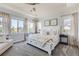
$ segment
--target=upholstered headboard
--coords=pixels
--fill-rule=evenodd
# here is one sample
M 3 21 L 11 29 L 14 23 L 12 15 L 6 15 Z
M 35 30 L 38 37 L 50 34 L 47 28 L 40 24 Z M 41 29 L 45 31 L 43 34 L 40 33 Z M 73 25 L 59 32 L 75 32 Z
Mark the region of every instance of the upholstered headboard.
M 59 30 L 58 27 L 54 27 L 52 28 L 45 28 L 42 30 L 42 34 L 45 35 L 54 35 L 59 34 Z

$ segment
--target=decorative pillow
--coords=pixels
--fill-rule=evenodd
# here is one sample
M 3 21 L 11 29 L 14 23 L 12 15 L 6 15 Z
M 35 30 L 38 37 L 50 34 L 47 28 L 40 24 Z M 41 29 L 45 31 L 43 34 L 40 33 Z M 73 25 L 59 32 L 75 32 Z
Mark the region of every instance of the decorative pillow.
M 4 36 L 0 36 L 0 43 L 3 43 L 7 41 Z

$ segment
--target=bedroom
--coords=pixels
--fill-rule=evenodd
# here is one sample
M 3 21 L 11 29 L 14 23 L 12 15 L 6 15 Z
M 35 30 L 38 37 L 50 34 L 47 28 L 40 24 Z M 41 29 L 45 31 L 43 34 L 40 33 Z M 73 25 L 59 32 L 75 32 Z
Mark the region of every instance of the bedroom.
M 4 3 L 0 4 L 0 47 L 3 49 L 0 49 L 0 52 L 1 56 L 46 56 L 50 55 L 54 56 L 52 55 L 58 56 L 62 55 L 63 56 L 72 56 L 79 55 L 79 23 L 78 25 L 79 21 L 79 4 L 77 3 L 72 3 L 74 4 L 70 3 Z M 8 42 L 7 43 L 7 44 L 4 43 Z M 47 52 L 44 52 L 45 51 Z

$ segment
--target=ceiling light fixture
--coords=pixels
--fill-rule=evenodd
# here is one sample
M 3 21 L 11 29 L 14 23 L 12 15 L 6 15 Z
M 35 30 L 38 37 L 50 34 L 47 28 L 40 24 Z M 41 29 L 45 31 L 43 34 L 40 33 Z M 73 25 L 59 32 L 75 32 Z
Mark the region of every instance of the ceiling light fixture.
M 31 5 L 36 5 L 41 3 L 25 3 Z

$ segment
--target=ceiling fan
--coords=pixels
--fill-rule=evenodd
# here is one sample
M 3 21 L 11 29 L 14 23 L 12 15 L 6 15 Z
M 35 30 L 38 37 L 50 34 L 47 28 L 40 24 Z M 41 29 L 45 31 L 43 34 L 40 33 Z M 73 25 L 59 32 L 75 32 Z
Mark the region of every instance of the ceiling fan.
M 31 5 L 36 5 L 41 3 L 25 3 Z

